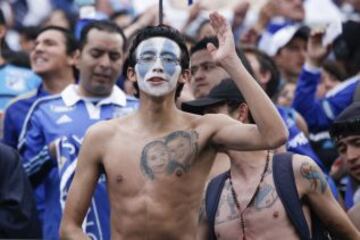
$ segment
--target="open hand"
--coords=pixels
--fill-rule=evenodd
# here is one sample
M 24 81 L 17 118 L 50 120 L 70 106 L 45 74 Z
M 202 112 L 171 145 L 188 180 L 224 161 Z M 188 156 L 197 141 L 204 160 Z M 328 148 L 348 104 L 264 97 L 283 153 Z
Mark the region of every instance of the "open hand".
M 316 67 L 321 67 L 323 62 L 326 58 L 330 50 L 330 46 L 323 46 L 322 41 L 322 39 L 324 35 L 324 30 L 322 29 L 316 29 L 312 30 L 308 41 L 307 48 L 307 61 L 312 65 Z
M 211 55 L 214 61 L 220 63 L 227 58 L 236 55 L 235 48 L 233 33 L 232 33 L 230 25 L 227 21 L 223 16 L 216 12 L 214 12 L 210 14 L 210 21 L 211 25 L 215 31 L 216 34 L 219 42 L 219 48 L 216 48 L 213 44 L 209 43 L 208 42 L 207 48 Z

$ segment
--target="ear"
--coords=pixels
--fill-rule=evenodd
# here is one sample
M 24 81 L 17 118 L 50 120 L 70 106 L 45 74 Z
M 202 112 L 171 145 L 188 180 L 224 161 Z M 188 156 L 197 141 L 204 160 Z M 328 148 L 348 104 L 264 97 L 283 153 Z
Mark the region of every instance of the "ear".
M 134 83 L 137 82 L 136 75 L 135 71 L 133 67 L 128 67 L 127 70 L 127 78 L 130 82 Z
M 76 66 L 78 68 L 77 64 L 78 66 L 79 57 L 80 53 L 79 50 L 76 50 L 72 55 L 68 56 L 68 64 L 72 66 Z
M 236 118 L 237 119 L 243 123 L 248 123 L 249 121 L 249 109 L 247 104 L 245 103 L 241 103 L 238 108 L 236 112 L 237 112 L 237 116 L 235 116 Z
M 190 83 L 191 77 L 191 73 L 189 69 L 185 69 L 185 71 L 184 69 L 180 75 L 179 79 L 179 83 Z
M 263 71 L 265 72 L 260 72 L 260 78 L 262 79 L 259 79 L 260 83 L 262 86 L 266 86 L 270 80 L 271 76 L 271 75 L 270 71 Z
M 80 66 L 79 66 L 81 55 L 81 51 L 79 50 L 77 50 L 75 55 L 74 56 L 74 63 L 76 68 L 79 69 Z

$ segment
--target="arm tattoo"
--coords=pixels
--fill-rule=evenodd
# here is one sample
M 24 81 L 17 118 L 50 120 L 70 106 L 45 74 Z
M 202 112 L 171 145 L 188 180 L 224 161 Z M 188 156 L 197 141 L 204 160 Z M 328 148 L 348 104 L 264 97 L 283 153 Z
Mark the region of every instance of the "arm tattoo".
M 145 177 L 149 178 L 150 180 L 154 180 L 157 176 L 166 174 L 165 175 L 171 176 L 175 172 L 178 177 L 189 171 L 198 152 L 198 133 L 195 131 L 175 131 L 164 137 L 164 138 L 153 141 L 146 144 L 142 151 L 140 165 L 142 171 Z
M 318 192 L 323 193 L 325 192 L 327 187 L 327 183 L 324 177 L 323 173 L 309 163 L 308 162 L 304 162 L 301 164 L 300 171 L 301 175 L 306 179 L 309 181 L 311 189 L 315 191 L 320 191 Z

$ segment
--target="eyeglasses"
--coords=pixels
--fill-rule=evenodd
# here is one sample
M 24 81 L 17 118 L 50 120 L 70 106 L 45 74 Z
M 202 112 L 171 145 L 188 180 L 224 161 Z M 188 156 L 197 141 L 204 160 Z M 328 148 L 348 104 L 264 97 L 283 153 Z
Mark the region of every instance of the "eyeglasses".
M 157 55 L 143 55 L 136 59 L 137 63 L 144 64 L 151 64 L 155 63 L 158 58 L 160 58 L 160 59 L 163 64 L 170 65 L 174 65 L 174 66 L 179 64 L 179 59 L 178 59 L 175 57 L 167 55 L 155 56 Z

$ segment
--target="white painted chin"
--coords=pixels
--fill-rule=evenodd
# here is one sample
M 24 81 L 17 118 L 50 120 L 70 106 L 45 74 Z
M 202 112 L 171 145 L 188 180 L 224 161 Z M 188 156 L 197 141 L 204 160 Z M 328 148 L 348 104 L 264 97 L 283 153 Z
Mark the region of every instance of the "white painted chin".
M 170 84 L 170 82 L 164 81 L 160 83 L 154 83 L 149 81 L 143 82 L 145 81 L 139 81 L 138 86 L 139 84 L 139 89 L 144 92 L 151 96 L 157 97 L 161 97 L 167 95 L 173 91 L 176 87 L 176 83 L 174 84 Z

